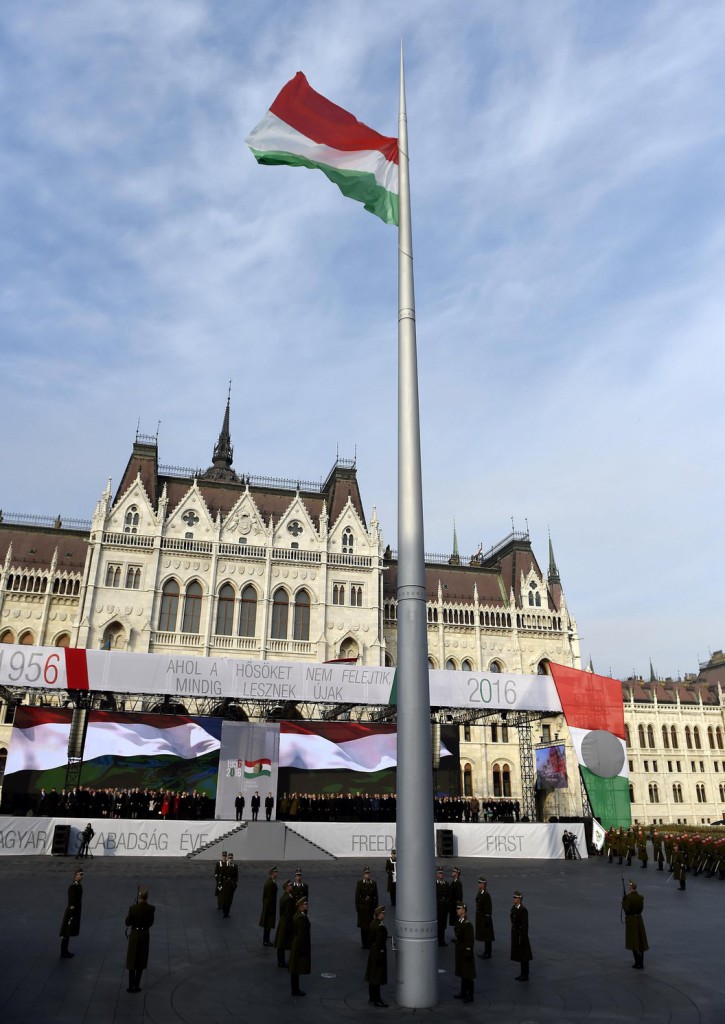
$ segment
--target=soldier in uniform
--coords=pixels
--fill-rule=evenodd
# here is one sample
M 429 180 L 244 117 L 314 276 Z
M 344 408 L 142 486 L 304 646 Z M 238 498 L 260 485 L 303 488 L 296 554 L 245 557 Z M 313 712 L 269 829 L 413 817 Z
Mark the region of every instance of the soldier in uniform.
M 270 939 L 270 934 L 276 923 L 277 897 L 278 888 L 275 880 L 278 872 L 277 866 L 269 868 L 268 877 L 264 883 L 262 908 L 258 925 L 263 928 L 263 945 L 269 947 L 273 945 Z
M 444 879 L 444 872 L 442 867 L 438 866 L 436 870 L 436 883 L 437 932 L 438 944 L 439 947 L 447 946 L 445 939 L 445 932 L 448 920 L 449 904 L 449 888 L 448 884 Z
M 637 891 L 637 883 L 630 879 L 629 884 L 629 891 L 622 899 L 622 908 L 625 914 L 625 947 L 633 952 L 634 960 L 633 967 L 637 969 L 643 969 L 644 963 L 644 954 L 648 947 L 647 937 L 642 915 L 644 901 L 642 896 Z
M 226 869 L 227 856 L 227 852 L 223 850 L 220 860 L 216 862 L 214 870 L 215 886 L 215 896 L 217 903 L 218 910 L 222 910 L 221 896 L 224 873 Z
M 455 975 L 461 979 L 461 991 L 454 997 L 462 999 L 465 1004 L 473 1002 L 474 990 L 474 980 L 476 976 L 476 968 L 474 954 L 474 928 L 467 916 L 466 904 L 460 903 L 456 907 L 457 917 L 455 928 Z
M 362 879 L 356 883 L 355 896 L 355 907 L 357 914 L 357 925 L 361 933 L 361 943 L 363 949 L 370 949 L 370 930 L 378 900 L 377 884 L 371 878 L 370 868 L 365 866 Z
M 381 997 L 381 986 L 387 983 L 387 943 L 388 933 L 384 923 L 385 906 L 378 906 L 374 912 L 374 919 L 370 927 L 370 950 L 366 967 L 365 978 L 369 987 L 369 1002 L 377 1007 L 388 1007 Z
M 648 856 L 646 835 L 643 830 L 639 830 L 636 840 L 637 852 L 637 857 L 641 863 L 641 868 L 647 869 Z
M 653 852 L 653 860 L 657 863 L 659 872 L 663 870 L 664 857 L 663 852 L 663 842 L 662 837 L 659 832 L 655 829 L 652 834 Z
M 673 875 L 675 880 L 679 881 L 679 890 L 683 892 L 686 888 L 686 876 L 685 859 L 679 844 L 675 843 L 672 850 L 671 863 Z
M 515 978 L 519 981 L 529 981 L 529 962 L 533 958 L 528 936 L 528 911 L 522 904 L 523 897 L 520 891 L 516 890 L 513 895 L 513 904 L 510 912 L 511 928 L 511 960 L 520 963 L 520 974 Z
M 449 884 L 449 924 L 455 926 L 458 919 L 457 908 L 458 904 L 463 902 L 463 891 L 460 868 L 453 867 L 451 881 Z
M 483 959 L 491 959 L 492 943 L 495 938 L 492 917 L 492 900 L 490 895 L 487 891 L 487 880 L 483 877 L 478 877 L 478 891 L 476 895 L 475 938 L 484 942 L 484 952 L 478 956 Z
M 385 869 L 387 876 L 387 884 L 386 889 L 390 896 L 391 905 L 394 907 L 396 904 L 396 885 L 397 863 L 397 856 L 395 848 L 391 849 L 390 854 L 385 863 Z
M 226 865 L 222 877 L 220 897 L 220 904 L 224 918 L 229 918 L 231 906 L 238 883 L 238 870 L 237 866 L 234 862 L 233 854 L 227 854 Z
M 82 906 L 82 898 L 83 894 L 82 885 L 83 871 L 79 869 L 74 873 L 73 880 L 68 889 L 67 896 L 67 905 L 65 909 L 59 934 L 62 940 L 60 957 L 65 958 L 71 958 L 75 955 L 69 951 L 69 938 L 79 935 Z
M 303 996 L 307 994 L 301 990 L 299 986 L 300 975 L 311 974 L 311 926 L 308 916 L 308 900 L 303 896 L 297 903 L 297 908 L 292 920 L 292 940 L 288 966 L 291 979 L 291 992 L 293 996 Z
M 294 874 L 294 879 L 291 886 L 291 892 L 294 898 L 295 903 L 304 896 L 305 898 L 309 899 L 309 887 L 302 879 L 302 868 L 296 867 Z
M 126 992 L 133 993 L 141 992 L 140 983 L 143 970 L 148 966 L 149 942 L 149 932 L 154 922 L 155 907 L 148 903 L 148 887 L 139 888 L 137 902 L 130 906 L 125 921 L 128 941 L 126 961 L 126 967 L 129 973 L 129 986 Z
M 284 969 L 287 965 L 285 959 L 285 953 L 290 950 L 292 941 L 292 920 L 296 910 L 296 902 L 292 893 L 292 881 L 288 879 L 283 882 L 283 891 L 279 903 L 279 923 L 276 930 L 274 944 L 277 951 L 277 966 Z

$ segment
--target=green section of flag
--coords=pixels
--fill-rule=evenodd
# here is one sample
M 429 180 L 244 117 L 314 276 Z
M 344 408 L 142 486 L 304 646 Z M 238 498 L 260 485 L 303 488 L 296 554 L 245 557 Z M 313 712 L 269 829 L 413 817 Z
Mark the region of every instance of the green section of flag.
M 393 682 L 390 693 L 388 701 L 389 705 L 397 705 L 397 669 L 396 667 L 394 674 Z
M 631 805 L 629 793 L 629 779 L 624 776 L 617 776 L 613 778 L 606 778 L 596 775 L 584 766 L 580 766 L 580 771 L 594 816 L 600 821 L 603 827 L 607 829 L 613 826 L 627 828 L 631 825 Z

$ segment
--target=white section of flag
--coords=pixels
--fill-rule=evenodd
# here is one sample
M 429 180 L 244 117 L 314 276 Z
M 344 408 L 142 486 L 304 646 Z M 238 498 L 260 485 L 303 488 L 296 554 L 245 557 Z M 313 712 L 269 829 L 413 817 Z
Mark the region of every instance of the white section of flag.
M 589 735 L 593 730 L 569 726 L 572 742 L 576 755 L 579 764 L 586 767 L 582 757 L 582 743 L 585 737 Z M 611 734 L 621 744 L 623 755 L 623 766 L 619 773 L 619 777 L 628 777 L 628 773 L 627 750 L 625 741 Z
M 598 822 L 596 818 L 592 818 L 592 840 L 593 844 L 597 850 L 601 850 L 604 845 L 606 837 L 606 833 L 602 825 Z
M 374 772 L 397 766 L 397 734 L 391 732 L 372 734 L 362 738 L 337 744 L 319 735 L 280 732 L 279 766 L 312 770 L 331 769 L 341 769 L 362 772 Z M 445 745 L 441 743 L 441 757 L 450 754 Z
M 379 150 L 340 150 L 314 142 L 269 111 L 244 141 L 253 151 L 263 153 L 288 153 L 319 164 L 347 171 L 372 174 L 379 185 L 389 192 L 398 194 L 398 166 L 384 157 Z
M 174 727 L 158 729 L 146 724 L 136 724 L 133 728 L 122 722 L 89 723 L 83 757 L 85 762 L 104 756 L 134 757 L 139 756 L 155 757 L 164 756 L 191 759 L 219 749 L 220 743 L 195 722 L 186 722 Z M 67 764 L 70 724 L 48 723 L 26 729 L 15 729 L 6 766 L 6 774 L 23 770 L 47 770 Z
M 6 775 L 23 770 L 44 770 L 66 765 L 68 761 L 68 747 L 70 732 L 70 723 L 48 723 L 28 729 L 14 728 L 5 770 Z

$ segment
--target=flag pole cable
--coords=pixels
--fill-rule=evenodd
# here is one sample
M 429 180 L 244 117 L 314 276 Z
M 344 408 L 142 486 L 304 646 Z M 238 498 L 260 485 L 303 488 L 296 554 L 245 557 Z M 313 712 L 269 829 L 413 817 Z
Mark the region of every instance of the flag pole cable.
M 398 335 L 398 460 L 397 703 L 398 741 L 396 845 L 398 857 L 396 914 L 396 1000 L 400 1006 L 419 1009 L 434 1006 L 438 1001 L 437 944 L 431 742 L 420 433 L 407 121 L 404 75 L 403 49 L 401 40 L 399 120 Z

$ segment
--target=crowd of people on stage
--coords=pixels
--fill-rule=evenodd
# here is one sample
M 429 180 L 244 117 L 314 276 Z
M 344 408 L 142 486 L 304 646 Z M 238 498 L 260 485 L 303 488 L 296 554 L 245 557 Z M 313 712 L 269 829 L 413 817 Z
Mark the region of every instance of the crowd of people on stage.
M 215 801 L 197 790 L 179 791 L 132 788 L 115 788 L 98 789 L 80 786 L 66 790 L 41 789 L 37 803 L 36 814 L 40 816 L 75 816 L 123 819 L 201 820 L 214 819 Z
M 277 818 L 281 820 L 331 821 L 335 822 L 356 821 L 381 822 L 394 821 L 396 814 L 396 794 L 362 793 L 317 794 L 311 793 L 283 793 L 278 801 Z M 521 820 L 519 801 L 501 798 L 480 801 L 477 797 L 446 797 L 434 797 L 434 820 L 439 823 L 448 822 L 476 823 L 481 822 L 512 822 Z

